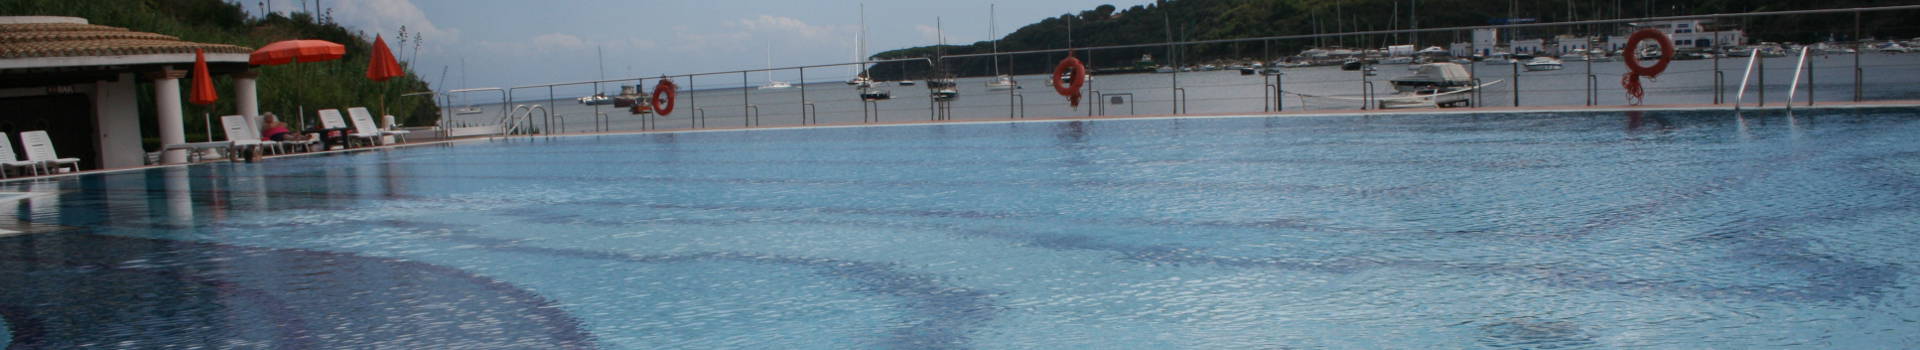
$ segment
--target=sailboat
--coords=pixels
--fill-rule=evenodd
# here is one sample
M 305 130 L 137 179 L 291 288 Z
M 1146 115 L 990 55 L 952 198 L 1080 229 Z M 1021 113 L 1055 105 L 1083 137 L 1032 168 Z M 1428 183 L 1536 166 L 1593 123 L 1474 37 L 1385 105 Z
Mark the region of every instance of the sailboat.
M 1013 80 L 1009 75 L 1001 74 L 998 68 L 997 44 L 999 40 L 996 30 L 995 15 L 996 14 L 995 5 L 990 4 L 990 23 L 989 28 L 990 32 L 989 37 L 993 39 L 992 47 L 994 55 L 991 56 L 995 79 L 985 83 L 988 90 L 1009 90 L 1019 88 L 1018 82 Z
M 945 72 L 943 67 L 935 67 L 927 83 L 930 97 L 936 101 L 950 101 L 958 98 L 957 84 L 951 73 Z M 934 55 L 936 63 L 944 54 L 944 36 L 942 26 L 938 17 L 936 17 L 936 43 Z
M 471 104 L 467 99 L 465 94 L 461 94 L 463 104 L 465 104 L 465 107 L 456 108 L 454 112 L 455 115 L 469 115 L 482 113 L 481 109 Z M 461 86 L 463 89 L 467 87 L 467 73 L 464 58 L 462 58 L 462 73 Z
M 767 50 L 767 66 L 769 70 L 767 72 L 767 83 L 759 87 L 760 90 L 782 89 L 791 88 L 792 86 L 790 83 L 774 80 L 771 69 L 772 69 L 771 60 L 771 45 L 768 43 Z
M 869 79 L 870 72 L 868 66 L 864 63 L 867 59 L 866 54 L 866 28 L 864 20 L 864 4 L 860 4 L 860 30 L 856 32 L 855 53 L 855 60 L 860 63 L 860 69 L 855 75 L 854 80 L 849 82 L 850 85 L 856 85 L 861 99 L 865 101 L 877 101 L 888 100 L 892 98 L 891 91 L 878 86 Z

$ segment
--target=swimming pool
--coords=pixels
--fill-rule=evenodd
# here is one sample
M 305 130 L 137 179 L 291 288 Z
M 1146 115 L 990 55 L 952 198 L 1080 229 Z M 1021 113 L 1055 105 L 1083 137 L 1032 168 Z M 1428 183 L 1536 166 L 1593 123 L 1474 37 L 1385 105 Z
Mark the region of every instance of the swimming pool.
M 18 196 L 0 226 L 25 233 L 0 235 L 0 313 L 16 345 L 195 346 L 659 348 L 1158 348 L 1776 347 L 1893 348 L 1914 346 L 1920 302 L 1912 285 L 1920 220 L 1920 114 L 1912 109 L 1849 109 L 1797 113 L 1645 112 L 1156 119 L 763 130 L 518 139 L 102 174 L 4 185 Z

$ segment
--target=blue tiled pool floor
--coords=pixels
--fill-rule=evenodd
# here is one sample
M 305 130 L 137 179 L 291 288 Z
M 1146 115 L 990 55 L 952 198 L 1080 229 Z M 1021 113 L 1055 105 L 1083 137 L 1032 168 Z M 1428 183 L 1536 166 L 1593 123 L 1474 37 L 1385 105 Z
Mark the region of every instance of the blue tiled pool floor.
M 3 203 L 26 234 L 0 236 L 0 280 L 20 282 L 0 291 L 0 315 L 16 347 L 756 348 L 1695 348 L 1899 348 L 1916 346 L 1909 320 L 1920 318 L 1911 269 L 1920 219 L 1920 115 L 1909 109 L 1859 109 L 1785 115 L 1667 112 L 1113 120 L 588 136 L 483 142 L 93 175 L 1 185 L 0 190 L 43 194 Z

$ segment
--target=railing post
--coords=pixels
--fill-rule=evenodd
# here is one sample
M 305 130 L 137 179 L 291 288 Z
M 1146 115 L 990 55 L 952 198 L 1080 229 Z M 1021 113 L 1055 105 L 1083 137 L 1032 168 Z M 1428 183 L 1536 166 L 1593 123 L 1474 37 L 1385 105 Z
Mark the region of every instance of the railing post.
M 1863 98 L 1862 93 L 1862 81 L 1864 77 L 1863 70 L 1861 66 L 1861 55 L 1864 50 L 1862 43 L 1860 22 L 1861 24 L 1861 13 L 1858 11 L 1854 11 L 1854 35 L 1853 39 L 1854 43 L 1854 93 L 1853 102 L 1861 102 Z
M 1757 107 L 1764 107 L 1765 103 L 1765 60 L 1756 48 L 1756 51 L 1752 54 L 1757 60 L 1757 94 L 1758 100 Z
M 748 71 L 743 71 L 741 72 L 743 91 L 743 127 L 747 127 L 751 126 L 748 119 L 748 111 L 751 107 L 750 100 L 751 87 L 748 81 Z
M 806 103 L 807 105 L 806 92 L 805 67 L 800 67 L 798 70 L 799 77 L 798 79 L 800 99 L 800 113 L 801 125 L 808 125 L 807 120 Z
M 1520 107 L 1520 72 L 1519 70 L 1520 62 L 1513 58 L 1511 52 L 1508 57 L 1512 73 L 1512 97 L 1514 107 Z

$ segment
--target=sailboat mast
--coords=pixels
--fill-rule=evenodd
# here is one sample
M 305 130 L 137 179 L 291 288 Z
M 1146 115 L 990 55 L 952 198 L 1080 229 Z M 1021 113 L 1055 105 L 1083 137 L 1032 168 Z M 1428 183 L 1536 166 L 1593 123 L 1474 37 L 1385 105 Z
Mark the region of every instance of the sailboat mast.
M 856 51 L 856 61 L 860 63 L 860 72 L 858 77 L 868 77 L 871 79 L 868 69 L 868 65 L 864 62 L 868 59 L 867 54 L 867 27 L 864 21 L 864 3 L 859 4 L 859 21 L 860 27 L 857 33 Z
M 996 31 L 997 25 L 995 18 L 997 11 L 994 4 L 990 4 L 990 14 L 989 37 L 992 41 L 992 45 L 993 55 L 989 57 L 992 61 L 993 70 L 996 77 L 1000 75 L 998 68 L 998 54 L 997 45 L 999 38 Z

